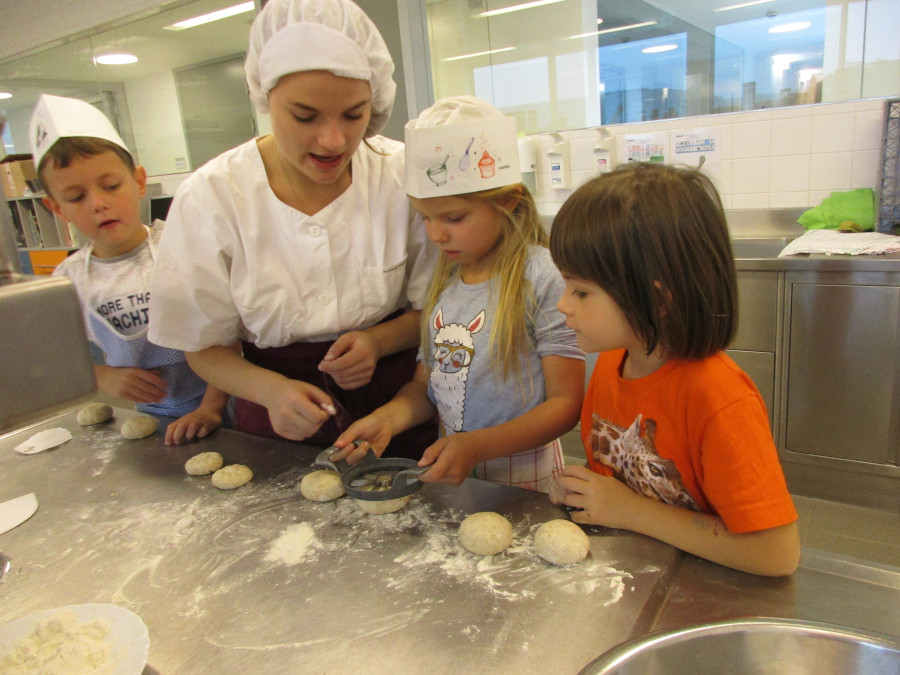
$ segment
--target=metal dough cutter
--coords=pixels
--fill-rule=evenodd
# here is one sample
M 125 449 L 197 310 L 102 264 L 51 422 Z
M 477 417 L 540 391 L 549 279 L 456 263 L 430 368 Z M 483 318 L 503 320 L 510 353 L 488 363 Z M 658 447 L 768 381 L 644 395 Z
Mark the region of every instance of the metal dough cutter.
M 344 460 L 333 461 L 330 456 L 339 450 L 333 446 L 319 453 L 314 464 L 334 471 L 339 475 L 346 494 L 352 498 L 369 501 L 383 501 L 399 498 L 414 493 L 424 485 L 418 478 L 431 467 L 420 467 L 415 460 L 395 457 L 380 458 L 370 449 L 362 460 L 355 464 L 349 464 Z

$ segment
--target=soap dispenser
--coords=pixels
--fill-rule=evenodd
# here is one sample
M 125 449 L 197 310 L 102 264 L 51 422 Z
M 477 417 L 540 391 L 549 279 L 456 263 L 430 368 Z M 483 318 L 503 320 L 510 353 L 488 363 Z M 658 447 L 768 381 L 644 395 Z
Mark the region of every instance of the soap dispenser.
M 597 129 L 598 137 L 595 142 L 593 150 L 595 163 L 594 167 L 597 175 L 610 172 L 616 166 L 616 137 L 604 127 Z
M 547 156 L 549 161 L 549 185 L 550 189 L 570 189 L 570 173 L 569 162 L 570 158 L 569 147 L 569 142 L 558 133 L 555 132 L 548 135 L 553 139 L 553 143 L 547 152 Z

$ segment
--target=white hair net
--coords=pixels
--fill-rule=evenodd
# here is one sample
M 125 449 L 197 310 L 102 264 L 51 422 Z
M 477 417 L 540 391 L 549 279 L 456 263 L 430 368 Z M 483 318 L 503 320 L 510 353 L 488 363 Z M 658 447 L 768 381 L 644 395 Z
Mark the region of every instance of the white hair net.
M 373 103 L 371 119 L 365 135 L 371 138 L 383 129 L 390 116 L 394 101 L 396 86 L 392 78 L 394 64 L 383 38 L 367 15 L 351 0 L 270 0 L 256 18 L 251 28 L 245 70 L 251 99 L 258 112 L 269 112 L 268 94 L 283 75 L 310 70 L 324 70 L 338 76 L 369 81 Z

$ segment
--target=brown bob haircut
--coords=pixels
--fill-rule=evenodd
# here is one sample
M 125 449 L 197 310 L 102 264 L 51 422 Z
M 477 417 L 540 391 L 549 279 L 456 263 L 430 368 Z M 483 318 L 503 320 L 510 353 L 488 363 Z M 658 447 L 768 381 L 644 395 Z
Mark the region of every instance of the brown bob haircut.
M 736 275 L 729 233 L 721 201 L 711 181 L 698 170 L 654 163 L 633 163 L 590 181 L 575 191 L 562 206 L 551 228 L 551 254 L 563 275 L 591 282 L 601 287 L 616 302 L 650 354 L 659 346 L 668 358 L 703 359 L 725 348 L 733 337 L 737 320 Z
M 38 170 L 38 177 L 43 182 L 42 172 L 52 163 L 55 168 L 67 168 L 75 157 L 88 158 L 107 152 L 112 152 L 121 158 L 130 172 L 134 172 L 136 166 L 130 153 L 124 148 L 113 142 L 94 137 L 85 136 L 81 137 L 62 137 L 55 142 L 42 158 Z

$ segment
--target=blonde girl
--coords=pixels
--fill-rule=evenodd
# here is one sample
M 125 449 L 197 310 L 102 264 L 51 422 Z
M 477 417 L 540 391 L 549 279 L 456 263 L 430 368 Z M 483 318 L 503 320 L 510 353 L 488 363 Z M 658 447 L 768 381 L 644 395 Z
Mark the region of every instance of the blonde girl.
M 423 217 L 428 237 L 441 251 L 423 307 L 423 338 L 415 377 L 388 403 L 354 424 L 336 441 L 340 448 L 357 439 L 365 442 L 344 452 L 352 462 L 371 446 L 378 454 L 391 451 L 387 444 L 394 435 L 438 412 L 443 435 L 425 451 L 419 464 L 433 466 L 421 479 L 459 485 L 468 475 L 545 492 L 564 465 L 558 437 L 574 426 L 582 400 L 584 376 L 583 355 L 555 304 L 565 284 L 549 256 L 548 239 L 531 195 L 521 181 L 514 121 L 479 99 L 467 96 L 441 100 L 406 126 L 407 189 L 414 209 Z

